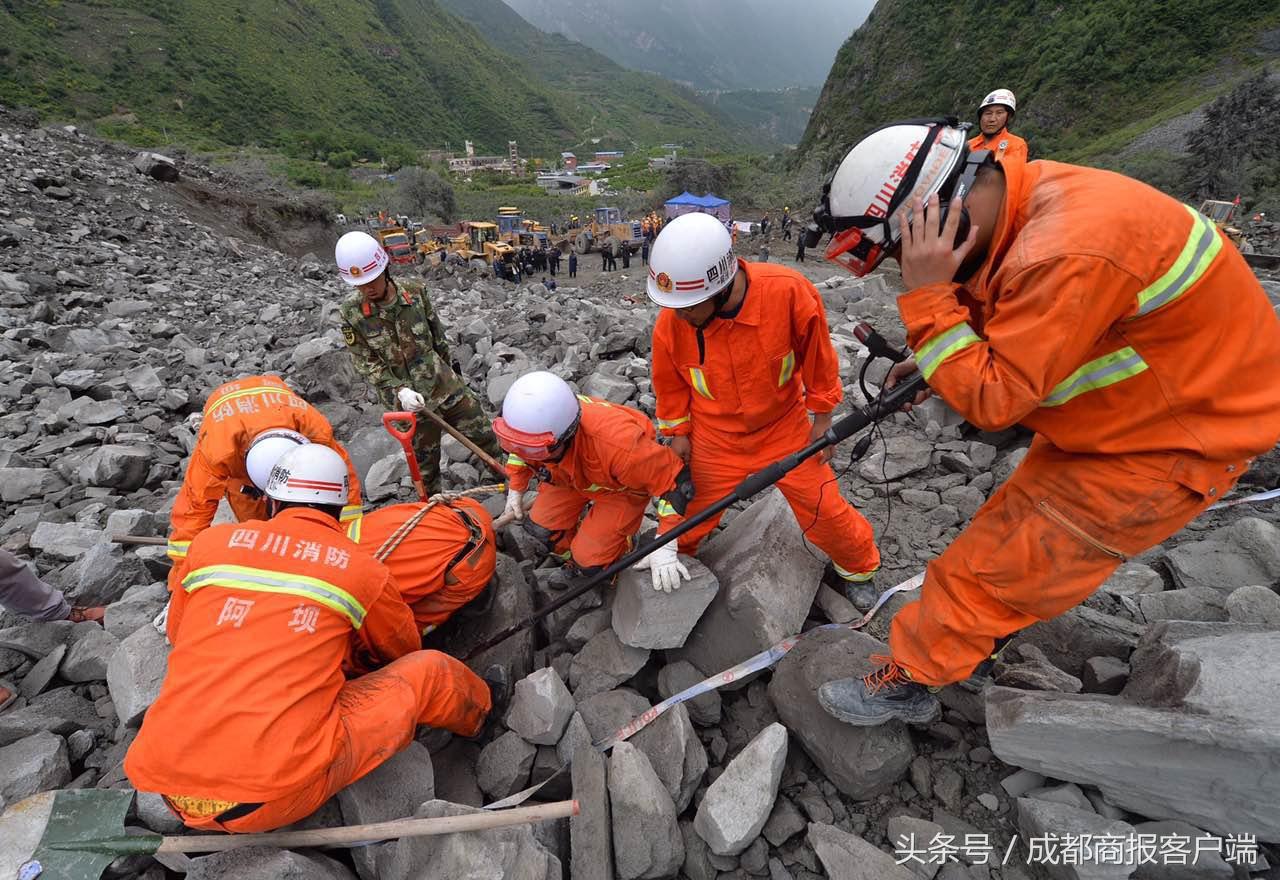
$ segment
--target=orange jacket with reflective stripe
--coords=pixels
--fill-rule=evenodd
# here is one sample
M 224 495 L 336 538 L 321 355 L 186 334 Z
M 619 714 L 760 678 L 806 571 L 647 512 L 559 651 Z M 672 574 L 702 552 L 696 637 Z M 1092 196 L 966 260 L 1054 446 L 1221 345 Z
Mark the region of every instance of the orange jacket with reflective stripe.
M 929 384 L 953 407 L 980 428 L 997 429 L 1021 422 L 1067 453 L 1127 455 L 1148 474 L 1176 480 L 1207 495 L 1218 494 L 1238 475 L 1247 459 L 1275 446 L 1280 432 L 1280 323 L 1259 283 L 1234 246 L 1197 212 L 1148 186 L 1115 173 L 1044 161 L 1005 167 L 1006 199 L 986 261 L 966 284 L 940 283 L 910 291 L 897 301 L 918 363 Z
M 406 602 L 410 604 L 442 588 L 448 570 L 474 537 L 472 526 L 479 531 L 481 542 L 494 545 L 495 539 L 491 516 L 478 501 L 467 497 L 433 506 L 383 563 L 391 572 Z M 425 505 L 420 502 L 389 505 L 364 514 L 347 524 L 347 533 L 367 554 L 375 555 L 385 542 Z
M 1002 128 L 1001 131 L 989 138 L 980 133 L 968 141 L 969 151 L 984 150 L 992 151 L 996 159 L 1003 165 L 1015 162 L 1026 163 L 1029 158 L 1028 146 L 1025 140 L 1020 137 L 1009 132 L 1007 128 Z
M 658 443 L 653 425 L 644 414 L 632 408 L 581 395 L 581 418 L 577 432 L 564 457 L 557 462 L 538 462 L 537 467 L 547 475 L 551 484 L 585 493 L 604 492 L 625 492 L 646 497 L 659 497 L 673 488 L 684 463 L 674 452 Z M 517 457 L 509 456 L 507 464 L 510 486 L 518 491 L 526 491 L 533 475 L 532 470 Z
M 831 412 L 843 397 L 837 356 L 831 342 L 823 302 L 816 288 L 802 274 L 780 265 L 739 261 L 739 268 L 747 274 L 747 294 L 735 318 L 716 318 L 703 330 L 701 351 L 697 330 L 669 309 L 661 310 L 653 331 L 652 374 L 659 429 L 669 436 L 688 435 L 694 427 L 738 434 L 750 433 L 771 425 L 803 405 L 816 414 Z
M 287 428 L 338 451 L 349 467 L 349 510 L 344 511 L 344 519 L 358 512 L 360 501 L 360 480 L 344 448 L 337 443 L 326 417 L 293 392 L 283 381 L 273 376 L 249 376 L 224 384 L 213 391 L 206 402 L 200 433 L 170 517 L 169 554 L 175 561 L 181 558 L 193 537 L 212 522 L 219 500 L 225 495 L 239 521 L 267 517 L 265 500 L 241 492 L 244 487 L 254 488 L 245 466 L 245 456 L 253 439 L 261 432 L 274 428 Z
M 352 654 L 385 663 L 418 649 L 421 641 L 411 611 L 403 601 L 388 570 L 346 538 L 339 523 L 315 509 L 290 508 L 271 520 L 217 525 L 200 532 L 177 567 L 178 588 L 172 597 L 167 630 L 173 645 L 163 686 L 125 760 L 125 771 L 138 789 L 243 802 L 262 802 L 285 796 L 326 771 L 340 743 L 337 695 L 344 684 L 343 663 Z

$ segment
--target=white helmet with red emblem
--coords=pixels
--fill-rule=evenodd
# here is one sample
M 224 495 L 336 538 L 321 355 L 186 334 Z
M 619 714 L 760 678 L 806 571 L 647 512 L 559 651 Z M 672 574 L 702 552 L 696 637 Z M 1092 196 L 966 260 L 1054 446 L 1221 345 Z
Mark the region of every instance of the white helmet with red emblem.
M 373 237 L 363 231 L 352 231 L 343 235 L 338 241 L 335 247 L 335 260 L 342 280 L 349 285 L 356 286 L 367 284 L 375 280 L 388 267 L 389 259 L 385 250 Z
M 1016 98 L 1013 92 L 1007 89 L 998 89 L 991 92 L 984 98 L 979 107 L 979 112 L 990 106 L 1004 106 L 1011 114 L 1016 112 Z
M 737 261 L 732 249 L 732 237 L 722 222 L 711 214 L 689 213 L 678 217 L 667 223 L 654 243 L 649 262 L 649 273 L 646 287 L 649 298 L 657 305 L 668 308 L 688 308 L 710 299 L 725 289 L 736 275 Z
M 832 234 L 826 257 L 860 276 L 868 274 L 897 246 L 900 237 L 899 214 L 910 209 L 913 199 L 926 200 L 937 192 L 944 203 L 954 195 L 965 194 L 973 178 L 960 179 L 968 154 L 965 128 L 954 119 L 916 120 L 883 126 L 862 139 L 846 155 L 824 188 L 819 208 L 815 211 L 815 230 Z
M 340 507 L 347 503 L 349 496 L 349 472 L 346 463 L 336 451 L 322 444 L 305 444 L 285 453 L 274 465 L 265 492 L 267 496 L 278 501 Z

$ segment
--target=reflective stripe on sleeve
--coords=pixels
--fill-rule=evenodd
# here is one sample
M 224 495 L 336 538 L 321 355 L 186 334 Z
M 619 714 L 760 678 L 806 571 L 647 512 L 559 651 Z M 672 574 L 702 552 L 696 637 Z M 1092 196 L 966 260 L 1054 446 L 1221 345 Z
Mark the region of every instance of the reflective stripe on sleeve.
M 174 559 L 181 559 L 187 557 L 191 541 L 181 541 L 169 540 L 167 546 L 167 555 Z
M 363 510 L 361 505 L 347 505 L 342 508 L 340 516 L 340 522 L 349 522 L 362 516 Z
M 715 399 L 711 393 L 707 384 L 705 375 L 702 369 L 695 367 L 689 369 L 691 381 L 695 390 L 698 394 L 706 399 L 711 400 Z
M 946 330 L 924 343 L 916 352 L 916 360 L 918 368 L 926 381 L 947 357 L 969 346 L 982 341 L 967 322 L 963 322 Z
M 1195 218 L 1190 235 L 1176 261 L 1158 280 L 1137 294 L 1138 309 L 1136 317 L 1147 315 L 1179 298 L 1200 279 L 1221 250 L 1222 240 L 1213 223 L 1188 206 L 1183 206 Z
M 671 504 L 664 499 L 659 499 L 656 506 L 656 510 L 657 516 L 662 517 L 677 515 L 677 512 Z
M 258 592 L 294 595 L 320 603 L 346 618 L 358 630 L 362 625 L 366 610 L 356 598 L 338 586 L 317 578 L 243 566 L 229 565 L 215 565 L 194 570 L 183 579 L 182 586 L 189 595 L 206 586 L 216 586 Z
M 517 455 L 509 453 L 507 457 L 506 463 L 508 467 L 526 468 L 527 464 L 520 458 Z
M 362 531 L 363 515 L 361 514 L 349 522 L 347 529 L 347 537 L 354 543 L 360 544 Z
M 664 430 L 673 429 L 678 426 L 687 422 L 689 422 L 691 417 L 688 415 L 673 420 L 669 420 L 658 418 L 657 423 L 659 428 Z
M 1132 347 L 1126 347 L 1086 363 L 1057 385 L 1041 403 L 1042 407 L 1053 407 L 1063 405 L 1081 394 L 1113 385 L 1147 370 L 1149 366 Z

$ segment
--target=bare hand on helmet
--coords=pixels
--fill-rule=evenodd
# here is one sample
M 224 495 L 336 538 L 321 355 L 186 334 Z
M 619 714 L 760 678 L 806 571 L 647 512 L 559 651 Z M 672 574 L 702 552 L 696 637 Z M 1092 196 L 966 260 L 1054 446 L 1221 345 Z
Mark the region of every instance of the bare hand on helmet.
M 945 222 L 939 231 L 937 220 L 940 210 L 939 197 L 935 194 L 924 204 L 919 198 L 913 199 L 912 212 L 901 212 L 899 219 L 901 246 L 899 259 L 904 285 L 911 290 L 938 283 L 949 283 L 954 279 L 962 263 L 976 244 L 978 227 L 972 226 L 967 237 L 957 248 L 954 244 L 962 215 L 962 199 L 956 198 L 951 201 Z
M 398 402 L 403 409 L 408 412 L 418 412 L 426 408 L 426 401 L 423 395 L 409 388 L 400 388 L 397 394 Z
M 885 391 L 891 389 L 904 380 L 918 372 L 918 367 L 914 357 L 893 365 L 886 377 L 884 384 Z M 917 394 L 912 403 L 903 406 L 903 411 L 910 411 L 911 407 L 922 403 L 933 395 L 933 391 L 926 389 Z
M 669 448 L 687 464 L 691 456 L 691 440 L 688 435 L 672 437 Z

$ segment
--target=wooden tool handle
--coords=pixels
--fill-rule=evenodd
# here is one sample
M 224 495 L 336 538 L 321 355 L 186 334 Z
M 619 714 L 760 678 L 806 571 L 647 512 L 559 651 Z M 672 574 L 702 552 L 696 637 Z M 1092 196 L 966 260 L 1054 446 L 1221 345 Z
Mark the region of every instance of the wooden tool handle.
M 433 818 L 409 818 L 369 824 L 297 831 L 198 836 L 165 836 L 157 849 L 157 853 L 222 851 L 251 846 L 271 846 L 283 848 L 329 846 L 373 842 L 387 839 L 484 830 L 569 817 L 579 814 L 579 805 L 576 799 L 501 811 L 483 811 L 464 815 Z
M 479 447 L 475 443 L 433 411 L 425 409 L 421 413 L 427 416 L 441 428 L 455 438 L 484 463 L 505 480 L 507 476 L 505 468 L 495 459 Z
M 126 535 L 113 535 L 110 539 L 112 543 L 123 544 L 161 546 L 166 546 L 168 542 L 166 537 Z

